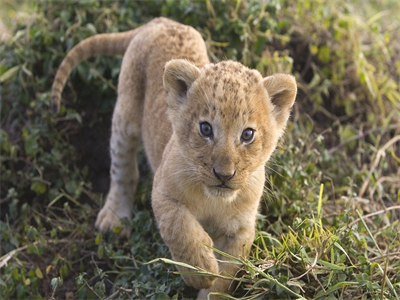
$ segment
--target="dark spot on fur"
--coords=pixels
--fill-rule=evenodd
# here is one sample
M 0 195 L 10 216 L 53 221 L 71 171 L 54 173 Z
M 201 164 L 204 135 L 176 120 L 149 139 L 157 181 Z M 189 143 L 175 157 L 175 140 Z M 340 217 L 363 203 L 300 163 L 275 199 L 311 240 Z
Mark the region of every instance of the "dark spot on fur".
M 71 67 L 72 66 L 74 65 L 74 59 L 70 56 L 66 56 L 64 60 L 64 61 L 67 65 Z
M 59 77 L 58 76 L 55 80 L 55 81 L 57 84 L 58 85 L 62 85 L 63 84 L 63 80 Z
M 172 28 L 170 29 L 169 30 L 169 35 L 173 37 L 175 37 L 176 33 L 176 30 Z
M 75 51 L 77 52 L 78 57 L 83 57 L 84 55 L 84 51 L 81 47 L 77 47 Z

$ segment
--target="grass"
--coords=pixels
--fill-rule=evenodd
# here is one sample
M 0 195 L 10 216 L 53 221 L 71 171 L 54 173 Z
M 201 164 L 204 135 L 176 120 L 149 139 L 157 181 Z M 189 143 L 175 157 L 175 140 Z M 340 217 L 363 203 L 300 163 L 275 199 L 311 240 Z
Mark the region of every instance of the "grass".
M 107 193 L 109 164 L 108 145 L 111 117 L 121 58 L 100 57 L 81 63 L 73 73 L 65 91 L 60 115 L 53 115 L 50 108 L 50 89 L 55 72 L 66 52 L 79 41 L 96 33 L 123 31 L 137 26 L 161 14 L 193 26 L 201 32 L 206 41 L 211 59 L 217 61 L 227 58 L 241 61 L 266 75 L 276 72 L 291 72 L 299 82 L 299 94 L 285 138 L 266 168 L 267 182 L 257 222 L 256 236 L 250 257 L 234 259 L 244 267 L 236 277 L 237 287 L 234 295 L 220 295 L 228 299 L 398 299 L 400 294 L 400 87 L 399 3 L 395 1 L 367 1 L 361 7 L 357 1 L 271 1 L 267 4 L 259 1 L 171 1 L 123 2 L 84 0 L 70 4 L 59 1 L 7 1 L 0 3 L 1 17 L 12 37 L 0 43 L 1 121 L 0 140 L 1 160 L 0 221 L 0 299 L 114 299 L 161 299 L 194 298 L 197 291 L 186 286 L 176 271 L 167 248 L 160 238 L 150 207 L 151 175 L 141 152 L 141 179 L 136 198 L 129 239 L 119 239 L 115 233 L 100 234 L 94 230 L 94 221 Z M 216 275 L 203 272 L 203 276 Z

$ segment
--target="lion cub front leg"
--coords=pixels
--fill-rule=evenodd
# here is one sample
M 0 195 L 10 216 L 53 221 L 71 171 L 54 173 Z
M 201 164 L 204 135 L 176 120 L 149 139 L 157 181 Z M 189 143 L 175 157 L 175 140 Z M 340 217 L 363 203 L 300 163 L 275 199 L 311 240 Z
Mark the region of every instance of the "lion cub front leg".
M 111 176 L 110 189 L 105 204 L 97 216 L 96 227 L 102 231 L 110 230 L 116 226 L 121 226 L 120 219 L 125 218 L 131 219 L 131 212 L 133 205 L 133 198 L 135 194 L 139 175 L 138 167 L 136 159 L 136 154 L 139 141 L 139 135 L 134 125 L 127 122 L 126 117 L 123 113 L 119 113 L 118 104 L 114 112 L 113 119 L 111 140 L 110 143 L 111 161 L 110 178 Z M 123 228 L 122 235 L 129 235 L 129 228 Z
M 241 229 L 234 236 L 222 236 L 214 241 L 215 248 L 216 248 L 226 253 L 239 258 L 247 257 L 253 242 L 255 233 L 254 223 L 249 223 L 247 227 Z M 209 288 L 200 290 L 196 300 L 204 300 L 208 299 L 212 300 L 221 299 L 218 297 L 213 295 L 209 295 L 209 293 L 216 292 L 229 293 L 233 292 L 235 286 L 232 280 L 219 278 L 215 281 L 214 285 Z M 240 270 L 241 266 L 235 263 L 229 263 L 229 259 L 223 255 L 217 254 L 216 256 L 219 261 L 219 274 L 227 276 L 233 276 Z
M 162 238 L 167 245 L 171 253 L 174 260 L 188 264 L 216 274 L 218 273 L 218 264 L 212 250 L 204 245 L 213 246 L 213 242 L 209 235 L 204 230 L 200 224 L 186 207 L 179 200 L 171 199 L 162 195 L 153 189 L 152 204 L 154 212 L 160 231 Z M 215 281 L 214 277 L 199 276 L 193 275 L 182 275 L 182 277 L 187 284 L 197 289 L 202 289 L 211 287 Z M 192 272 L 194 271 L 183 267 L 177 266 L 177 269 L 182 272 Z

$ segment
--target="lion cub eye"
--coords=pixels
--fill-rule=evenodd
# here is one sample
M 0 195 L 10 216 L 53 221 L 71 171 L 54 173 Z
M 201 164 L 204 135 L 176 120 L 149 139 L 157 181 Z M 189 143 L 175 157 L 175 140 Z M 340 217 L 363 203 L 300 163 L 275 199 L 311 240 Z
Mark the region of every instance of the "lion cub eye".
M 241 137 L 241 141 L 245 143 L 248 143 L 252 141 L 254 137 L 254 134 L 255 130 L 250 128 L 245 129 L 242 133 Z
M 206 122 L 202 122 L 201 124 L 200 122 L 200 133 L 205 137 L 212 137 L 213 133 L 212 128 L 210 124 Z

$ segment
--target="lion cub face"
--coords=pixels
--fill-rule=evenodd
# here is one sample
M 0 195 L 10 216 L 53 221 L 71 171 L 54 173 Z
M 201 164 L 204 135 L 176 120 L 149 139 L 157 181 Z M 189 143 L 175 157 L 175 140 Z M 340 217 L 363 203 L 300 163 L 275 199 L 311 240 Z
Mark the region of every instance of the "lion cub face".
M 164 85 L 168 93 L 167 98 L 168 112 L 175 135 L 181 148 L 182 164 L 187 172 L 187 178 L 192 184 L 203 188 L 207 196 L 233 200 L 239 191 L 245 188 L 251 188 L 252 180 L 257 176 L 257 172 L 264 172 L 264 165 L 276 147 L 277 142 L 285 127 L 296 93 L 296 84 L 292 76 L 280 74 L 263 79 L 259 72 L 247 68 L 239 63 L 231 61 L 225 61 L 215 65 L 211 64 L 207 65 L 201 70 L 186 60 L 173 60 L 166 64 L 164 75 Z

